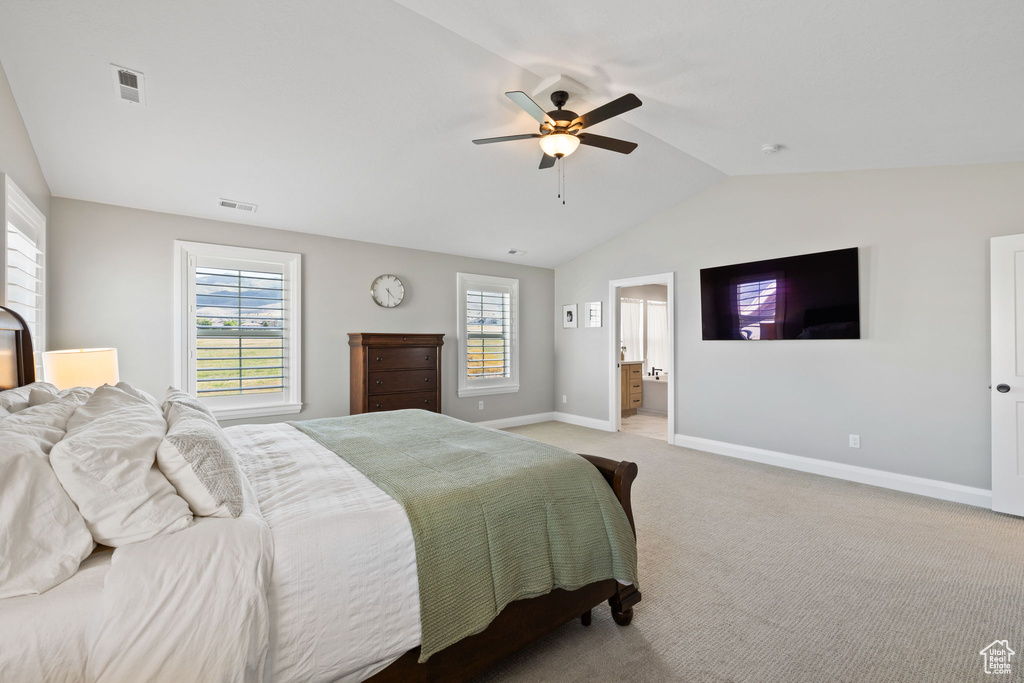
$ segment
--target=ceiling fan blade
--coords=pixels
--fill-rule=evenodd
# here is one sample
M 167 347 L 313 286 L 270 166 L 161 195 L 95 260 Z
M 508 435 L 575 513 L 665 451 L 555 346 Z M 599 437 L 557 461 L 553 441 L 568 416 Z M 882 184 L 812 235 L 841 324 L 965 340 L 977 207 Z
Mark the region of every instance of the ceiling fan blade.
M 473 144 L 487 144 L 501 142 L 543 137 L 538 133 L 534 133 L 532 134 L 525 134 L 497 137 L 472 140 Z
M 580 133 L 578 137 L 582 145 L 588 145 L 624 154 L 629 154 L 638 147 L 637 143 L 622 140 L 588 133 Z
M 556 157 L 553 157 L 546 154 L 542 154 L 542 158 L 538 168 L 543 169 L 550 168 L 554 166 L 556 162 Z
M 520 91 L 505 92 L 506 96 L 534 118 L 540 123 L 553 122 L 541 106 L 534 101 L 525 93 Z
M 589 127 L 608 119 L 619 115 L 643 105 L 641 101 L 636 95 L 630 93 L 597 108 L 586 114 L 580 116 L 572 123 L 580 122 L 583 128 Z

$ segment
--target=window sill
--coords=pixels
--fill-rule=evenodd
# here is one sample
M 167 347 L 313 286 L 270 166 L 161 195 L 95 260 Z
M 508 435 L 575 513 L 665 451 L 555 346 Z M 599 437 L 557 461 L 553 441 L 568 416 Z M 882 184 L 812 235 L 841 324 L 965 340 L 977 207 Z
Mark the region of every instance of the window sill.
M 232 407 L 210 408 L 211 411 L 219 421 L 293 414 L 300 412 L 302 408 L 302 403 L 275 403 L 275 404 Z
M 459 398 L 511 393 L 515 393 L 519 391 L 519 384 L 513 385 L 505 385 L 501 386 L 458 388 L 458 394 Z

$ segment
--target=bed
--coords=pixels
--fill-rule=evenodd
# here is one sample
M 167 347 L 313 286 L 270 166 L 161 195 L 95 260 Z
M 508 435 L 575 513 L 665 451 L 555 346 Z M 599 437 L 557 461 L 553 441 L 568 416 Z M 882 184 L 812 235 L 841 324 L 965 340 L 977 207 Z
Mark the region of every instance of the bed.
M 217 680 L 463 681 L 483 672 L 496 662 L 571 620 L 589 626 L 592 609 L 607 601 L 616 624 L 629 625 L 641 596 L 635 584 L 616 576 L 509 602 L 484 628 L 424 657 L 419 566 L 410 516 L 399 502 L 323 442 L 287 423 L 235 427 L 224 430 L 236 450 L 245 481 L 243 510 L 237 519 L 198 518 L 188 529 L 91 555 L 74 576 L 42 594 L 0 600 L 0 678 L 14 680 L 174 680 L 200 673 Z M 30 340 L 24 323 L 12 312 L 0 308 L 0 389 L 29 384 L 35 380 Z M 637 473 L 636 464 L 583 455 L 613 495 L 635 534 L 629 491 Z M 502 439 L 502 447 L 524 448 L 527 440 L 434 415 L 423 429 L 441 429 L 467 439 Z M 426 603 L 458 605 L 474 588 L 468 584 Z M 354 430 L 355 419 L 413 421 L 423 416 L 364 416 L 340 419 L 342 427 Z

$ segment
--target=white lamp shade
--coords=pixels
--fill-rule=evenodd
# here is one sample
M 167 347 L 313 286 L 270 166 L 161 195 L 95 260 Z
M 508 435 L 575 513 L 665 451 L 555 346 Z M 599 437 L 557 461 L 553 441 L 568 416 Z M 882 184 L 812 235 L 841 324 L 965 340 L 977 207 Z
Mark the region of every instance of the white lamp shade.
M 104 384 L 116 384 L 119 380 L 117 350 L 113 348 L 97 348 L 93 349 L 75 349 L 43 352 L 44 379 L 61 390 L 76 387 L 98 387 Z
M 553 133 L 539 138 L 539 144 L 546 155 L 555 157 L 562 156 L 567 156 L 573 153 L 577 149 L 580 144 L 580 139 L 574 135 L 563 133 Z

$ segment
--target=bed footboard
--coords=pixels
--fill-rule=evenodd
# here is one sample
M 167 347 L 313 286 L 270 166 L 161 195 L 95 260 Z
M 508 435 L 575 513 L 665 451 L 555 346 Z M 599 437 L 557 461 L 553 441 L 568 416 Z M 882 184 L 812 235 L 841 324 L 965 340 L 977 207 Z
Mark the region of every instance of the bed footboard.
M 483 632 L 468 637 L 435 654 L 426 663 L 418 664 L 419 647 L 412 650 L 368 680 L 374 683 L 407 683 L 435 681 L 450 683 L 465 681 L 485 671 L 497 662 L 562 625 L 577 618 L 586 626 L 590 625 L 591 609 L 607 600 L 614 620 L 620 626 L 627 626 L 632 620 L 633 606 L 641 600 L 641 595 L 634 585 L 623 585 L 614 580 L 603 580 L 574 591 L 556 589 L 545 595 L 510 603 Z M 635 535 L 636 531 L 631 505 L 631 487 L 638 473 L 636 463 L 580 454 L 596 467 L 608 483 L 626 514 Z

